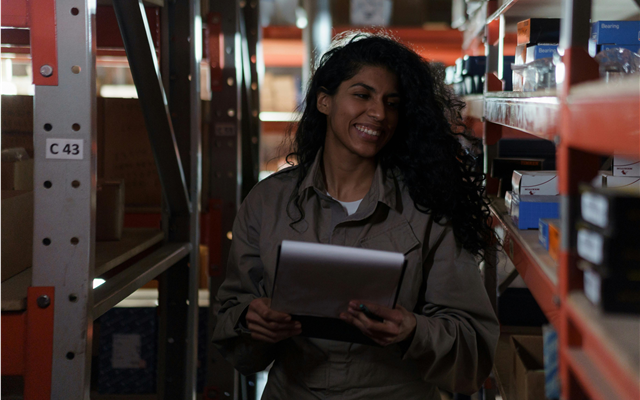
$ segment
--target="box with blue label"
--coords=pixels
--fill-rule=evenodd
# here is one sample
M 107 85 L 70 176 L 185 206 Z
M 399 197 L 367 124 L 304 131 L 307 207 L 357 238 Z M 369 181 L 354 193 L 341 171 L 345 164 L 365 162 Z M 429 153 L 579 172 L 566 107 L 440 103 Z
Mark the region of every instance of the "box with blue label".
M 591 31 L 591 39 L 597 44 L 640 44 L 640 21 L 600 21 L 592 23 Z
M 560 196 L 528 195 L 518 195 L 513 192 L 511 206 L 511 212 L 512 218 L 519 229 L 539 229 L 539 219 L 550 218 L 559 218 L 559 208 Z
M 551 58 L 557 53 L 558 45 L 556 44 L 539 44 L 526 48 L 526 63 L 533 61 L 544 58 Z

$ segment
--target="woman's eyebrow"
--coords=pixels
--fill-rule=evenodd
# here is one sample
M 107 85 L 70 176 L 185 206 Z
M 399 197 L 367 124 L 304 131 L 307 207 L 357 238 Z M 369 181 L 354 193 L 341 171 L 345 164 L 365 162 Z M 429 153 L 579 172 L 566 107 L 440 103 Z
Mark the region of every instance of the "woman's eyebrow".
M 349 88 L 357 87 L 358 86 L 362 87 L 367 90 L 371 92 L 376 93 L 377 91 L 376 89 L 366 84 L 362 83 L 356 83 L 352 85 Z M 395 93 L 391 93 L 386 97 L 400 97 L 400 95 L 399 94 L 394 92 Z

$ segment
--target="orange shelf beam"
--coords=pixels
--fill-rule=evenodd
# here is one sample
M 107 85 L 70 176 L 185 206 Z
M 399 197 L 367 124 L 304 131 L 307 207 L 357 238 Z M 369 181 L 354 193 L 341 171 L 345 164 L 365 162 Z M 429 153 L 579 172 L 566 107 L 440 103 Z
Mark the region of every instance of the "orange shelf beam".
M 495 225 L 500 224 L 506 233 L 502 244 L 503 248 L 513 263 L 548 320 L 559 330 L 560 311 L 557 286 L 542 268 L 533 253 L 518 232 L 518 230 L 510 219 L 510 216 L 503 213 L 494 205 L 490 206 Z
M 628 154 L 640 154 L 640 81 L 636 79 L 631 79 L 626 86 L 614 85 L 609 86 L 605 83 L 586 84 L 568 96 L 565 115 L 569 118 L 567 132 L 563 133 L 563 140 L 567 141 L 568 146 L 585 151 L 601 154 L 612 154 L 616 152 Z
M 619 394 L 614 398 L 624 400 L 633 400 L 640 399 L 640 376 L 638 376 L 638 365 L 634 366 L 632 360 L 624 360 L 623 357 L 634 359 L 634 355 L 626 354 L 630 349 L 621 343 L 617 350 L 602 328 L 596 324 L 594 314 L 599 314 L 583 295 L 572 294 L 564 305 L 566 314 L 574 328 L 578 331 L 581 338 L 581 350 L 590 360 L 597 370 L 596 374 L 591 376 L 601 376 L 614 387 Z M 631 322 L 632 317 L 616 317 L 625 322 L 623 326 L 619 329 L 628 331 L 618 333 L 637 337 L 638 332 L 634 336 L 633 331 L 638 331 L 638 324 Z M 613 315 L 607 314 L 607 318 L 617 318 Z M 590 393 L 594 393 L 591 388 L 587 387 Z M 574 370 L 577 366 L 571 365 Z M 583 382 L 589 382 L 589 378 Z

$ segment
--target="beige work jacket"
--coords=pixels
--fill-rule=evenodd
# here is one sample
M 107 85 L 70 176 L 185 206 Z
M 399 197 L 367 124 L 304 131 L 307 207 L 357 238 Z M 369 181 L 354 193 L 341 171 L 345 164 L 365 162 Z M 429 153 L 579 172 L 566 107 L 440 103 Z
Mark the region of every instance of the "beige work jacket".
M 221 306 L 213 338 L 214 345 L 241 373 L 248 374 L 263 370 L 273 362 L 263 399 L 368 399 L 440 399 L 437 388 L 463 393 L 475 393 L 490 373 L 499 333 L 499 326 L 485 289 L 474 257 L 455 242 L 452 228 L 435 223 L 429 215 L 417 211 L 401 178 L 377 168 L 371 187 L 356 213 L 348 217 L 338 202 L 327 196 L 320 168 L 321 150 L 298 191 L 306 217 L 292 226 L 286 211 L 290 194 L 294 191 L 299 171 L 297 167 L 288 168 L 258 183 L 242 204 L 233 227 L 233 238 L 226 276 L 217 296 Z M 405 254 L 408 262 L 397 303 L 414 312 L 417 320 L 415 335 L 410 343 L 379 347 L 298 336 L 273 344 L 253 340 L 241 320 L 250 302 L 255 298 L 271 296 L 278 248 L 282 240 L 305 241 L 400 252 Z M 293 216 L 300 215 L 291 204 Z

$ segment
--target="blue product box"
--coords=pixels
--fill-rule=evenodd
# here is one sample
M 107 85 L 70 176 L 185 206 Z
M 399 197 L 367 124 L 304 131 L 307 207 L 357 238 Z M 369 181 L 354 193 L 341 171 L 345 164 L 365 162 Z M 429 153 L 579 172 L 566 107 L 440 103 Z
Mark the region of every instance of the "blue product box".
M 635 53 L 640 54 L 640 44 L 632 44 L 634 45 L 628 44 L 619 45 L 613 44 L 606 44 L 608 45 L 603 45 L 599 46 L 599 50 L 597 51 L 601 51 L 613 48 L 623 48 L 631 51 Z
M 559 208 L 560 196 L 518 195 L 514 193 L 512 196 L 512 218 L 519 229 L 539 229 L 539 220 L 542 218 L 559 218 Z
M 640 21 L 598 21 L 591 24 L 591 39 L 597 44 L 640 44 Z
M 538 239 L 541 245 L 548 251 L 549 249 L 549 223 L 548 219 L 540 219 L 539 222 L 539 230 Z
M 526 48 L 526 63 L 533 61 L 544 58 L 552 58 L 555 53 L 557 53 L 558 45 L 556 44 L 540 44 L 533 46 Z

